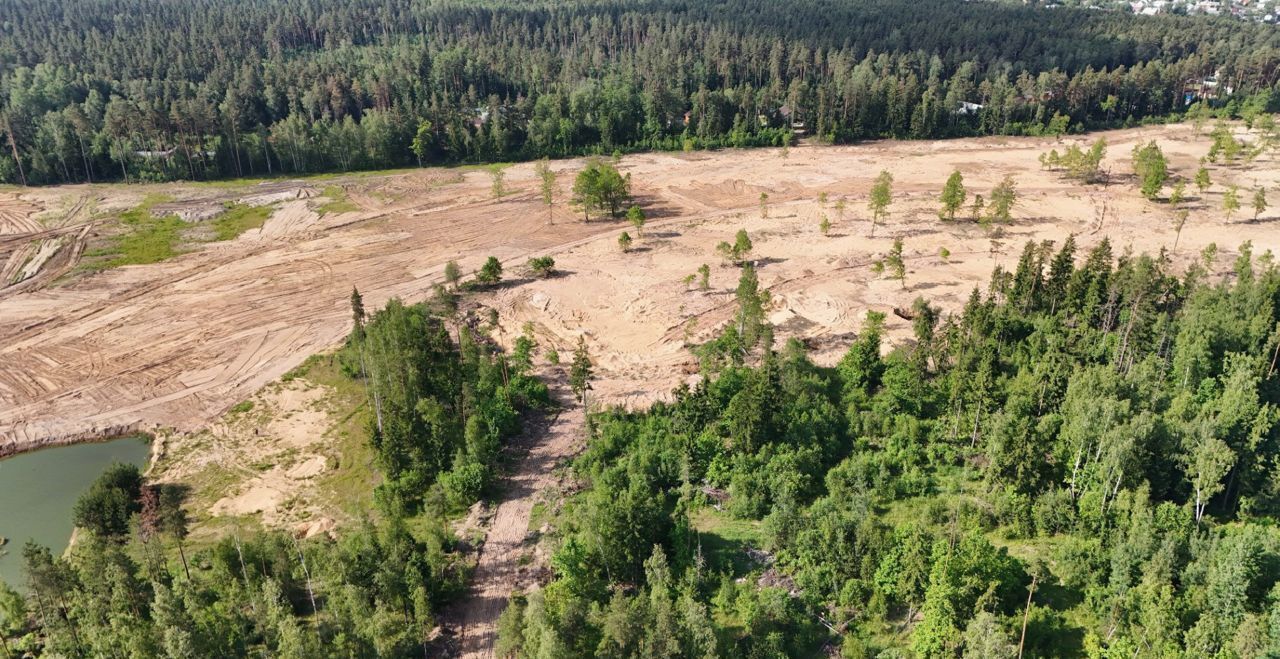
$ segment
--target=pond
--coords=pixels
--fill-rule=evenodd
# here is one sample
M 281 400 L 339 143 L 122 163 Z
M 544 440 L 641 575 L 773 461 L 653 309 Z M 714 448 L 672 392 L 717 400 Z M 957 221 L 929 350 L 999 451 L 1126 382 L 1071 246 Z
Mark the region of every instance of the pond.
M 77 444 L 44 449 L 0 460 L 0 535 L 9 542 L 0 548 L 0 578 L 16 588 L 25 584 L 22 566 L 22 547 L 29 538 L 51 548 L 56 556 L 66 549 L 73 529 L 72 509 L 76 501 L 108 466 L 116 462 L 132 463 L 144 469 L 151 449 L 146 438 L 130 437 L 105 442 Z

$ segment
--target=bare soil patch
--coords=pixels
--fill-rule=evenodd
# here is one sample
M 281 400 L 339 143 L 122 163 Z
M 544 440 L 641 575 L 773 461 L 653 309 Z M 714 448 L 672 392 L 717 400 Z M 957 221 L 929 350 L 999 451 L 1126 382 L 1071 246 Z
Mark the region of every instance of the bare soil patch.
M 563 203 L 580 160 L 558 162 L 561 193 L 553 224 L 548 224 L 531 163 L 506 169 L 507 196 L 494 200 L 485 171 L 445 168 L 297 183 L 313 190 L 338 184 L 358 211 L 320 215 L 302 187 L 267 190 L 285 197 L 262 228 L 156 265 L 124 267 L 55 284 L 51 279 L 0 296 L 0 453 L 128 429 L 197 430 L 313 354 L 338 343 L 350 328 L 347 301 L 352 285 L 360 288 L 370 309 L 396 295 L 412 301 L 426 296 L 450 259 L 470 272 L 492 254 L 517 269 L 531 255 L 552 254 L 564 276 L 499 288 L 481 299 L 499 311 L 501 340 L 509 340 L 529 321 L 545 343 L 565 353 L 583 333 L 601 366 L 600 402 L 642 406 L 684 379 L 690 359 L 685 344 L 707 338 L 730 316 L 737 268 L 722 266 L 714 245 L 744 227 L 754 238 L 762 283 L 773 292 L 772 318 L 787 335 L 801 336 L 833 360 L 868 309 L 887 311 L 921 296 L 952 310 L 1000 264 L 1012 268 L 1025 240 L 1060 242 L 1073 232 L 1085 250 L 1106 236 L 1118 250 L 1155 251 L 1173 244 L 1174 218 L 1167 206 L 1146 201 L 1131 185 L 1084 186 L 1039 169 L 1040 152 L 1088 138 L 1011 138 L 794 148 L 683 154 L 640 154 L 620 160 L 651 220 L 631 253 L 621 254 L 615 243 L 623 222 L 589 221 Z M 252 187 L 224 192 L 197 185 L 89 186 L 6 192 L 4 231 L 23 231 L 23 244 L 54 230 L 67 243 L 46 259 L 45 271 L 73 244 L 78 222 L 44 220 L 53 213 L 73 218 L 77 194 L 95 209 L 125 208 L 160 189 L 178 205 L 252 196 Z M 1277 187 L 1280 171 L 1271 153 L 1246 165 L 1209 166 L 1216 184 L 1194 207 L 1174 259 L 1186 261 L 1211 241 L 1222 247 L 1221 266 L 1239 243 L 1251 238 L 1257 250 L 1278 248 L 1280 223 L 1265 221 L 1226 223 L 1219 208 L 1225 184 Z M 1006 173 L 1015 175 L 1022 196 L 1013 223 L 994 237 L 970 222 L 940 223 L 935 198 L 949 171 L 960 167 L 970 192 L 987 193 Z M 1110 132 L 1106 168 L 1124 174 L 1132 145 L 1155 138 L 1164 147 L 1174 173 L 1190 177 L 1210 142 L 1186 124 Z M 889 220 L 871 236 L 865 205 L 870 182 L 882 168 L 894 172 L 896 197 Z M 904 239 L 909 266 L 906 289 L 869 271 L 896 236 Z M 680 281 L 704 262 L 712 268 L 711 291 L 688 290 Z M 902 337 L 908 323 L 889 315 L 889 331 Z M 817 231 L 823 213 L 833 224 L 830 237 Z M 759 192 L 769 194 L 767 218 L 760 210 Z M 12 261 L 12 248 L 0 247 L 0 264 Z M 848 205 L 842 219 L 833 207 L 839 197 Z

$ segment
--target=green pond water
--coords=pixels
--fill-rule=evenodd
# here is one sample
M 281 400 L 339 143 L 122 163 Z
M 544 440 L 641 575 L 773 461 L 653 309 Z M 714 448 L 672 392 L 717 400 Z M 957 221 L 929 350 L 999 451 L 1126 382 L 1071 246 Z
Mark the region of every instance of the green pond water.
M 105 442 L 81 444 L 44 449 L 0 460 L 0 535 L 9 541 L 0 550 L 0 578 L 17 588 L 25 583 L 22 568 L 22 547 L 29 538 L 51 548 L 56 556 L 65 550 L 73 530 L 72 509 L 75 502 L 108 466 L 116 462 L 132 463 L 144 468 L 149 456 L 149 445 L 145 439 L 133 437 Z

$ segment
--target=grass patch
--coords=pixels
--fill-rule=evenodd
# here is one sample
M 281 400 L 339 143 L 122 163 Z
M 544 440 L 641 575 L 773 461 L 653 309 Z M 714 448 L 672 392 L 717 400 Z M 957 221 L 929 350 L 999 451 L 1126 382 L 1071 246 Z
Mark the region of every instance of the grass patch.
M 550 512 L 545 502 L 539 500 L 531 508 L 527 530 L 531 534 L 535 532 L 548 522 L 550 516 Z
M 322 195 L 330 200 L 316 208 L 317 212 L 321 215 L 354 212 L 360 210 L 359 206 L 349 200 L 346 190 L 339 186 L 335 185 L 331 185 L 324 188 Z
M 152 207 L 168 200 L 167 196 L 154 194 L 148 196 L 136 207 L 120 214 L 119 219 L 123 232 L 110 238 L 110 245 L 86 253 L 89 258 L 85 267 L 92 270 L 101 270 L 125 265 L 148 264 L 163 261 L 179 253 L 178 246 L 182 232 L 188 225 L 175 215 L 153 216 Z
M 330 469 L 317 478 L 316 487 L 322 495 L 319 499 L 323 506 L 340 510 L 355 519 L 376 514 L 373 498 L 374 487 L 380 483 L 381 477 L 376 466 L 376 454 L 368 439 L 368 431 L 371 414 L 364 383 L 343 375 L 336 354 L 332 354 L 314 355 L 289 374 L 293 377 L 305 377 L 309 382 L 327 387 L 329 391 L 323 403 L 333 424 L 326 432 Z
M 270 216 L 273 210 L 271 206 L 250 206 L 243 204 L 228 204 L 225 211 L 217 216 L 213 221 L 214 240 L 222 241 L 235 239 L 247 230 L 260 228 Z
M 694 513 L 692 520 L 694 529 L 698 531 L 703 553 L 707 560 L 712 572 L 725 571 L 736 577 L 744 575 L 756 567 L 746 552 L 747 547 L 759 548 L 761 544 L 760 521 L 737 519 L 723 512 L 705 507 Z

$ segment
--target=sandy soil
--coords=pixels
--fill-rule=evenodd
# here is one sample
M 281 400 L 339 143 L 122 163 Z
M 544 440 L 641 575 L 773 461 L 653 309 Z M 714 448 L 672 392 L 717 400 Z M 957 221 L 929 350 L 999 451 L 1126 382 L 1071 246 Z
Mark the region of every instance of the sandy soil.
M 804 339 L 820 362 L 833 363 L 841 356 L 869 310 L 885 311 L 890 339 L 910 337 L 910 323 L 891 314 L 893 307 L 908 307 L 918 295 L 947 311 L 960 307 L 974 287 L 985 288 L 994 265 L 1013 268 L 1027 240 L 1061 242 L 1074 233 L 1081 253 L 1108 237 L 1116 252 L 1155 253 L 1174 244 L 1175 222 L 1169 207 L 1142 199 L 1132 179 L 1129 153 L 1134 144 L 1156 138 L 1169 158 L 1173 173 L 1190 178 L 1210 143 L 1187 125 L 1112 132 L 1107 163 L 1116 182 L 1108 187 L 1084 186 L 1039 168 L 1038 155 L 1054 144 L 1047 140 L 1000 139 L 878 144 L 866 146 L 792 148 L 785 157 L 778 151 L 684 155 L 646 154 L 625 161 L 655 219 L 627 254 L 615 242 L 623 226 L 602 237 L 556 251 L 554 257 L 566 275 L 500 290 L 481 300 L 499 311 L 506 343 L 515 340 L 525 323 L 532 323 L 540 342 L 566 355 L 583 333 L 597 365 L 596 395 L 601 402 L 642 408 L 690 378 L 694 361 L 685 345 L 710 338 L 732 318 L 739 269 L 723 263 L 713 247 L 742 228 L 751 234 L 760 281 L 773 297 L 768 313 L 780 340 L 794 336 Z M 1276 189 L 1280 170 L 1271 154 L 1243 166 L 1210 166 L 1215 185 L 1201 198 L 1193 198 L 1174 261 L 1189 262 L 1210 242 L 1220 246 L 1219 269 L 1229 269 L 1238 244 L 1251 239 L 1256 252 L 1280 250 L 1280 215 L 1272 208 L 1253 223 L 1249 205 L 1255 185 Z M 1015 176 L 1020 195 L 1012 223 L 992 233 L 969 221 L 943 222 L 937 217 L 939 187 L 953 168 L 960 168 L 969 192 L 986 196 L 1006 173 Z M 889 219 L 872 234 L 866 204 L 871 181 L 884 168 L 895 174 L 895 199 Z M 903 238 L 908 266 L 906 285 L 873 274 L 872 263 L 886 253 L 895 238 Z M 1228 224 L 1219 208 L 1226 183 L 1240 184 L 1242 209 Z M 704 262 L 711 267 L 710 290 L 701 291 L 682 282 Z M 769 194 L 767 218 L 757 201 L 762 190 Z M 833 223 L 826 237 L 818 228 L 823 214 Z M 838 198 L 847 200 L 843 220 L 834 208 Z
M 377 308 L 393 295 L 413 300 L 423 297 L 448 260 L 457 260 L 466 271 L 477 268 L 489 254 L 522 261 L 528 254 L 607 230 L 606 226 L 567 222 L 567 209 L 556 226 L 548 226 L 529 171 L 523 176 L 526 191 L 491 200 L 487 173 L 428 170 L 393 177 L 361 179 L 348 185 L 360 193 L 398 185 L 408 191 L 400 195 L 382 194 L 360 211 L 320 217 L 310 208 L 318 202 L 298 198 L 281 203 L 263 228 L 161 264 L 122 267 L 59 285 L 0 289 L 0 455 L 47 444 L 140 429 L 196 430 L 312 355 L 340 341 L 349 330 L 348 296 L 354 284 L 364 293 L 368 308 Z M 4 235 L 15 249 L 56 229 Z M 81 186 L 71 192 L 88 197 L 109 196 L 115 186 Z M 38 190 L 7 206 L 50 198 L 49 190 Z M 131 203 L 135 204 L 145 190 L 124 189 Z M 352 193 L 357 204 L 375 198 Z M 0 245 L 0 264 L 12 257 Z M 181 188 L 163 188 L 170 195 L 183 194 Z
M 510 195 L 494 200 L 485 171 L 438 170 L 338 179 L 361 211 L 320 217 L 310 193 L 322 183 L 270 183 L 262 190 L 279 208 L 263 228 L 157 265 L 125 267 L 52 285 L 53 279 L 0 289 L 0 454 L 123 429 L 165 427 L 194 431 L 313 354 L 339 342 L 349 329 L 348 294 L 357 285 L 372 310 L 392 296 L 421 299 L 451 258 L 472 271 L 491 253 L 507 261 L 513 279 L 528 255 L 551 253 L 565 275 L 547 280 L 521 279 L 480 299 L 500 312 L 503 341 L 531 322 L 543 343 L 567 352 L 583 332 L 600 367 L 598 401 L 641 406 L 687 377 L 686 341 L 704 338 L 731 316 L 736 269 L 721 266 L 713 246 L 743 227 L 752 234 L 762 282 L 775 296 L 771 314 L 784 336 L 804 336 L 824 359 L 835 359 L 867 309 L 888 310 L 922 295 L 946 309 L 956 308 L 974 285 L 983 285 L 994 263 L 1013 266 L 1026 239 L 1059 241 L 1074 232 L 1085 249 L 1106 235 L 1119 250 L 1154 251 L 1173 243 L 1173 218 L 1167 207 L 1143 200 L 1127 178 L 1129 151 L 1137 142 L 1158 139 L 1177 174 L 1190 177 L 1210 142 L 1187 125 L 1112 131 L 1107 165 L 1119 181 L 1107 189 L 1086 187 L 1041 170 L 1036 156 L 1063 140 L 995 138 L 789 149 L 627 156 L 620 163 L 652 221 L 631 253 L 622 254 L 615 245 L 621 222 L 581 222 L 579 214 L 560 206 L 554 225 L 547 225 L 531 164 L 513 166 L 505 176 Z M 210 202 L 209 186 L 73 186 L 0 193 L 0 263 L 8 263 L 20 245 L 86 231 L 85 209 L 122 208 L 156 188 L 196 206 Z M 1193 208 L 1176 257 L 1186 260 L 1211 241 L 1223 248 L 1223 266 L 1238 243 L 1250 238 L 1259 250 L 1280 248 L 1275 209 L 1254 224 L 1244 210 L 1228 225 L 1218 209 L 1225 182 L 1276 189 L 1280 170 L 1271 154 L 1245 165 L 1210 166 L 1216 184 Z M 941 223 L 935 214 L 940 183 L 957 166 L 970 190 L 985 193 L 1006 173 L 1016 176 L 1022 196 L 1013 224 L 996 240 L 971 223 Z M 895 173 L 897 197 L 889 220 L 870 239 L 865 204 L 870 181 L 881 168 Z M 910 266 L 906 287 L 874 276 L 869 267 L 897 237 L 904 238 Z M 711 291 L 686 291 L 681 280 L 703 262 L 712 265 Z M 558 162 L 563 200 L 579 161 Z M 45 260 L 48 264 L 76 262 L 65 246 Z M 832 236 L 823 237 L 816 229 L 822 212 L 832 220 Z M 842 196 L 849 201 L 843 220 L 831 206 Z M 768 217 L 761 216 L 759 192 L 770 194 Z M 889 330 L 901 334 L 907 324 L 889 315 Z M 825 209 L 815 199 L 824 191 L 830 197 Z
M 342 514 L 316 485 L 316 478 L 329 471 L 339 459 L 332 434 L 337 421 L 329 405 L 329 389 L 300 377 L 271 384 L 248 399 L 248 409 L 232 411 L 194 433 L 161 433 L 157 440 L 150 475 L 160 481 L 180 483 L 192 489 L 188 498 L 198 522 L 209 517 L 245 518 L 250 517 L 270 526 L 291 528 L 306 536 L 334 528 Z

